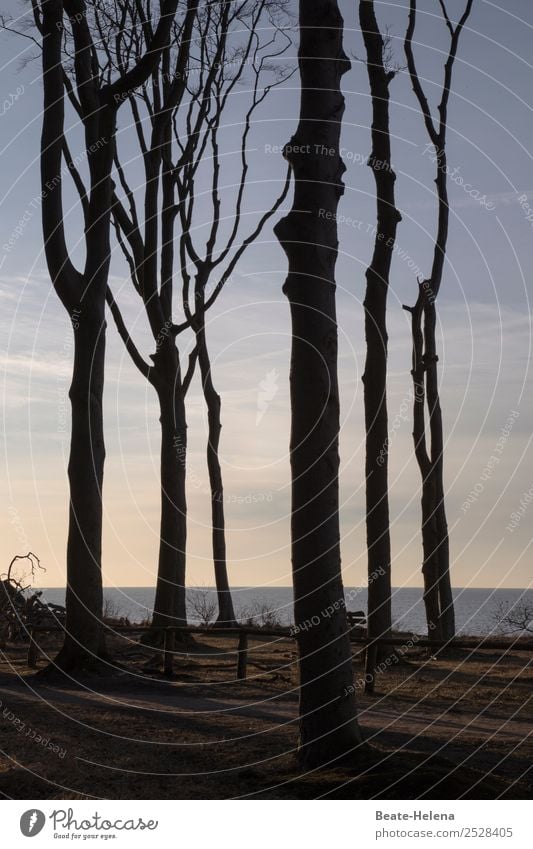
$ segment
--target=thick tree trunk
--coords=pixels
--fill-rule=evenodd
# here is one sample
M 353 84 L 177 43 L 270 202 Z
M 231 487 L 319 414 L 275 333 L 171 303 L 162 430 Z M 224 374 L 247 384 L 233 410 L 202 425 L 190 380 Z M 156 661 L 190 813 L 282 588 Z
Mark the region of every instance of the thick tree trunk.
M 366 273 L 365 318 L 366 358 L 363 378 L 366 440 L 366 517 L 368 564 L 368 636 L 374 638 L 388 635 L 391 630 L 391 551 L 389 521 L 388 478 L 388 422 L 386 390 L 388 337 L 386 319 L 386 308 L 392 255 L 398 223 L 401 217 L 395 206 L 395 175 L 391 165 L 391 155 L 389 121 L 389 84 L 393 75 L 386 71 L 383 62 L 384 43 L 376 20 L 373 1 L 361 0 L 359 7 L 360 23 L 367 53 L 367 67 L 372 99 L 372 151 L 368 164 L 373 170 L 376 185 L 377 203 L 377 228 L 372 262 Z
M 301 0 L 299 61 L 302 87 L 300 123 L 284 153 L 292 165 L 295 179 L 294 209 L 274 229 L 289 258 L 289 273 L 283 289 L 290 302 L 292 337 L 290 384 L 292 420 L 290 448 L 292 480 L 292 558 L 296 631 L 300 657 L 300 757 L 305 766 L 323 765 L 354 750 L 362 742 L 357 721 L 351 647 L 347 629 L 340 561 L 338 477 L 339 398 L 337 372 L 337 333 L 334 272 L 338 249 L 336 215 L 344 170 L 339 153 L 339 138 L 344 105 L 339 80 L 350 66 L 342 47 L 343 22 L 336 2 L 322 0 L 311 3 Z
M 186 592 L 185 588 L 186 566 L 186 535 L 187 529 L 186 470 L 187 434 L 184 397 L 181 388 L 181 377 L 177 351 L 172 343 L 173 350 L 169 353 L 175 367 L 168 372 L 168 363 L 158 366 L 159 353 L 155 356 L 156 364 L 153 379 L 160 403 L 161 443 L 161 512 L 158 572 L 152 625 L 159 627 L 186 625 Z M 169 352 L 164 353 L 168 360 Z
M 88 151 L 91 185 L 86 226 L 86 261 L 83 275 L 75 269 L 68 254 L 64 231 L 62 196 L 62 156 L 64 141 L 64 88 L 61 46 L 63 9 L 61 2 L 51 2 L 43 5 L 43 67 L 44 101 L 41 147 L 42 216 L 47 264 L 56 291 L 69 314 L 74 332 L 74 362 L 70 395 L 72 410 L 72 427 L 69 466 L 70 501 L 67 551 L 66 628 L 64 644 L 55 662 L 56 667 L 73 672 L 98 666 L 97 656 L 103 654 L 101 549 L 102 543 L 102 486 L 105 455 L 102 408 L 105 349 L 105 297 L 110 257 L 109 235 L 111 192 L 110 176 L 113 158 L 116 105 L 100 103 L 86 126 L 86 141 L 93 132 L 100 142 Z M 76 73 L 83 72 L 80 63 Z
M 102 528 L 102 489 L 105 454 L 102 407 L 105 351 L 105 324 L 104 311 L 91 310 L 82 302 L 72 317 L 75 346 L 73 372 L 70 394 L 72 413 L 72 429 L 68 472 L 70 488 L 70 502 L 67 553 L 66 628 L 64 644 L 54 664 L 65 671 L 98 666 L 97 658 L 102 652 L 102 586 L 101 563 Z
M 72 416 L 71 450 L 69 463 L 70 507 L 67 555 L 67 630 L 64 645 L 56 661 L 57 666 L 70 670 L 94 666 L 97 654 L 103 654 L 101 550 L 102 518 L 102 485 L 105 454 L 102 415 L 105 344 L 105 305 L 111 253 L 110 246 L 111 209 L 113 192 L 111 177 L 115 149 L 116 115 L 121 96 L 141 86 L 152 72 L 167 41 L 176 10 L 176 0 L 165 0 L 161 8 L 161 16 L 147 49 L 139 61 L 114 83 L 100 85 L 93 59 L 95 50 L 83 2 L 65 2 L 65 10 L 70 19 L 74 50 L 67 60 L 74 68 L 79 109 L 83 124 L 90 181 L 87 204 L 84 209 L 86 258 L 83 275 L 76 270 L 70 258 L 65 239 L 62 197 L 62 171 L 65 141 L 64 128 L 63 3 L 59 0 L 48 0 L 36 11 L 37 19 L 42 12 L 42 39 L 44 104 L 41 149 L 42 219 L 47 263 L 52 282 L 73 323 L 75 342 L 75 355 L 71 390 Z M 195 14 L 194 6 L 190 4 L 189 17 Z

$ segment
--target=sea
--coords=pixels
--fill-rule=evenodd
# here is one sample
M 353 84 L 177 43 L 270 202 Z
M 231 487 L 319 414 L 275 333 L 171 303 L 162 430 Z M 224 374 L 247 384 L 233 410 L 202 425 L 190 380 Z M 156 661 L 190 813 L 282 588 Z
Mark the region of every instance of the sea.
M 533 589 L 455 588 L 454 601 L 457 633 L 464 635 L 501 634 L 501 611 L 517 605 L 526 604 L 533 609 Z M 260 617 L 275 617 L 276 624 L 289 625 L 294 623 L 292 587 L 234 587 L 232 593 L 237 618 Z M 106 587 L 104 591 L 106 613 L 114 617 L 127 619 L 132 623 L 138 623 L 150 617 L 153 606 L 155 591 L 150 587 Z M 427 632 L 421 588 L 401 588 L 393 589 L 392 603 L 394 629 L 420 634 Z M 208 602 L 216 600 L 216 591 L 213 587 L 187 588 L 190 623 L 199 621 L 195 612 L 194 596 Z M 367 612 L 367 589 L 359 587 L 345 587 L 346 606 L 348 610 L 361 610 Z M 46 601 L 64 605 L 65 588 L 49 588 L 42 591 Z

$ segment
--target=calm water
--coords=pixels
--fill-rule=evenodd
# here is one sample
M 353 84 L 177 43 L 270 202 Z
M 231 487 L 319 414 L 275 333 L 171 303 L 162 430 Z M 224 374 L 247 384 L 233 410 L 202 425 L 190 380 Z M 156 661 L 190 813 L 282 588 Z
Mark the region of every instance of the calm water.
M 454 590 L 457 629 L 459 633 L 477 635 L 497 632 L 496 612 L 501 603 L 510 605 L 521 601 L 533 605 L 533 590 L 507 589 L 459 589 Z M 291 588 L 240 587 L 232 590 L 237 617 L 256 611 L 263 605 L 275 611 L 281 623 L 288 624 L 293 623 L 292 592 Z M 126 617 L 133 622 L 138 622 L 150 616 L 154 597 L 154 589 L 145 587 L 105 588 L 105 597 L 110 603 L 109 612 L 113 615 Z M 393 591 L 393 615 L 396 628 L 417 633 L 425 633 L 424 610 L 420 588 L 398 588 Z M 367 589 L 346 587 L 345 591 L 348 610 L 367 610 Z M 54 588 L 43 591 L 47 600 L 59 604 L 64 604 L 64 589 Z M 215 597 L 213 588 L 207 588 L 203 591 Z M 191 597 L 196 590 L 187 590 Z M 195 616 L 191 614 L 190 619 L 194 622 Z

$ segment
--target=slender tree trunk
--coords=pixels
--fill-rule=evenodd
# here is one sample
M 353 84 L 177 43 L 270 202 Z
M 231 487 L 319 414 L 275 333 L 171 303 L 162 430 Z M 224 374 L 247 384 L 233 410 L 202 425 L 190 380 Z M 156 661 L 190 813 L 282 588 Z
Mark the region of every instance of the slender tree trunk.
M 422 492 L 422 524 L 423 564 L 422 569 L 424 581 L 424 591 L 423 595 L 428 629 L 428 637 L 437 640 L 442 639 L 442 627 L 439 592 L 439 577 L 437 551 L 438 541 L 436 518 L 434 509 L 435 501 L 435 492 L 432 477 L 423 483 Z
M 102 606 L 103 600 L 101 566 L 102 526 L 102 490 L 105 453 L 102 408 L 105 350 L 105 325 L 104 311 L 93 310 L 82 303 L 71 317 L 74 330 L 74 361 L 70 395 L 72 414 L 72 424 L 69 465 L 70 503 L 67 551 L 66 630 L 63 646 L 54 664 L 66 671 L 97 666 L 97 658 L 102 652 Z
M 442 281 L 449 223 L 449 209 L 447 187 L 447 157 L 444 143 L 437 153 L 438 165 L 436 183 L 439 202 L 438 225 L 431 279 L 422 286 L 424 298 L 423 323 L 424 352 L 423 356 L 425 373 L 426 397 L 431 445 L 430 456 L 430 467 L 425 485 L 428 489 L 427 499 L 432 499 L 431 516 L 428 546 L 432 544 L 434 548 L 432 555 L 435 565 L 430 579 L 437 583 L 430 591 L 438 593 L 439 625 L 436 635 L 440 639 L 452 639 L 455 635 L 455 620 L 449 561 L 449 544 L 445 505 L 444 478 L 444 445 L 443 424 L 438 383 L 438 362 L 436 336 L 436 300 Z
M 301 108 L 298 129 L 284 151 L 293 168 L 295 183 L 294 208 L 274 229 L 289 259 L 289 273 L 283 289 L 289 300 L 292 325 L 290 384 L 292 420 L 290 447 L 292 482 L 292 559 L 296 632 L 298 641 L 300 672 L 300 758 L 305 766 L 323 765 L 354 750 L 362 741 L 357 721 L 351 647 L 348 635 L 340 563 L 338 471 L 339 397 L 337 371 L 337 333 L 334 274 L 338 248 L 336 216 L 344 168 L 338 151 L 344 99 L 340 91 L 340 79 L 350 66 L 342 47 L 343 22 L 337 4 L 331 0 L 301 1 L 299 62 L 301 78 Z
M 436 311 L 434 303 L 425 303 L 424 316 L 425 355 L 427 405 L 429 412 L 429 423 L 431 438 L 431 484 L 433 500 L 432 521 L 435 526 L 435 555 L 440 614 L 440 638 L 448 640 L 455 636 L 455 617 L 449 565 L 449 543 L 445 504 L 443 471 L 444 449 L 443 424 L 438 381 L 436 343 Z
M 386 390 L 388 337 L 386 319 L 386 310 L 392 254 L 400 215 L 395 206 L 395 176 L 391 163 L 389 116 L 389 85 L 394 75 L 384 68 L 384 45 L 375 14 L 373 1 L 361 0 L 359 7 L 360 23 L 367 53 L 367 67 L 372 99 L 372 152 L 367 164 L 372 168 L 376 185 L 377 205 L 377 228 L 372 262 L 366 273 L 367 284 L 364 305 L 365 313 L 366 361 L 363 375 L 366 441 L 366 517 L 368 564 L 368 635 L 372 638 L 389 635 L 391 628 L 391 551 L 389 521 L 388 478 L 388 422 Z
M 437 485 L 436 499 L 437 503 L 437 531 L 439 542 L 439 565 L 438 569 L 439 579 L 439 592 L 442 638 L 446 640 L 454 639 L 456 632 L 454 602 L 451 584 L 450 569 L 449 539 L 444 498 L 444 490 Z
M 218 610 L 217 625 L 223 627 L 235 626 L 236 621 L 228 578 L 226 552 L 224 500 L 223 482 L 219 454 L 220 433 L 222 428 L 221 419 L 221 400 L 213 384 L 210 362 L 205 333 L 204 323 L 196 334 L 196 342 L 198 346 L 198 356 L 204 396 L 208 414 L 208 433 L 207 460 L 211 494 L 212 530 L 212 542 L 215 578 L 217 592 Z
M 455 635 L 454 607 L 450 573 L 448 528 L 446 518 L 443 461 L 444 444 L 443 426 L 438 384 L 436 333 L 436 300 L 442 282 L 449 227 L 449 208 L 447 188 L 447 176 L 448 172 L 446 146 L 449 97 L 452 89 L 452 76 L 460 38 L 472 10 L 474 0 L 467 0 L 462 14 L 457 23 L 453 25 L 443 2 L 441 8 L 450 36 L 450 47 L 444 66 L 444 79 L 440 100 L 437 107 L 439 117 L 436 123 L 432 117 L 431 108 L 418 75 L 413 49 L 413 40 L 416 24 L 417 0 L 409 0 L 409 16 L 404 46 L 411 83 L 421 111 L 428 136 L 435 149 L 437 167 L 435 180 L 438 200 L 438 218 L 433 260 L 430 279 L 422 282 L 418 300 L 418 332 L 423 338 L 420 347 L 422 378 L 426 388 L 431 446 L 430 456 L 426 455 L 424 462 L 428 467 L 422 474 L 423 500 L 424 590 L 424 596 L 432 598 L 428 618 L 428 629 L 433 629 L 435 612 L 438 606 L 439 622 L 436 636 L 449 640 Z M 423 304 L 424 330 L 420 330 L 421 312 L 420 304 Z M 424 414 L 422 409 L 421 417 L 424 428 Z
M 158 573 L 154 605 L 153 626 L 158 627 L 186 625 L 186 535 L 187 531 L 186 472 L 187 433 L 184 398 L 181 389 L 181 377 L 177 352 L 175 346 L 172 352 L 175 365 L 174 369 L 162 375 L 156 359 L 155 374 L 153 380 L 159 398 L 161 431 L 161 513 Z
M 421 529 L 423 553 L 422 571 L 424 583 L 424 600 L 428 630 L 428 636 L 437 639 L 441 639 L 441 625 L 438 572 L 438 540 L 435 507 L 435 481 L 431 459 L 427 451 L 425 420 L 425 406 L 426 402 L 425 379 L 424 336 L 422 325 L 425 299 L 424 284 L 419 288 L 419 296 L 414 307 L 403 307 L 411 313 L 412 348 L 413 412 L 413 438 L 415 454 L 421 476 L 422 496 L 421 500 L 422 518 Z

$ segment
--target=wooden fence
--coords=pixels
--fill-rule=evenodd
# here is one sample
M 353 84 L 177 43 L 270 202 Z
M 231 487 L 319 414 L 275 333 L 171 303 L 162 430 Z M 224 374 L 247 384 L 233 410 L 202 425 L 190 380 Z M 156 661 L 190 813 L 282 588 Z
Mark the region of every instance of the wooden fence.
M 105 625 L 109 632 L 117 634 L 163 632 L 163 663 L 165 676 L 172 675 L 175 654 L 183 653 L 176 650 L 176 637 L 195 634 L 207 635 L 211 638 L 226 636 L 238 636 L 236 678 L 243 681 L 247 676 L 248 655 L 250 651 L 249 637 L 255 637 L 297 640 L 296 634 L 289 628 L 278 628 L 274 629 L 245 626 L 231 628 L 196 626 L 179 627 L 175 626 L 154 629 L 150 626 L 120 625 Z M 365 692 L 370 693 L 374 692 L 376 672 L 379 667 L 378 659 L 382 654 L 381 647 L 403 648 L 405 651 L 411 648 L 427 648 L 439 652 L 446 650 L 491 650 L 505 652 L 512 650 L 533 652 L 533 642 L 523 640 L 507 641 L 485 638 L 478 640 L 455 638 L 446 642 L 433 640 L 413 634 L 400 637 L 390 637 L 374 640 L 356 635 L 357 628 L 350 630 L 350 639 L 353 644 L 365 647 L 366 659 Z M 40 650 L 36 636 L 40 632 L 62 631 L 63 627 L 59 626 L 34 626 L 28 629 L 29 643 L 27 658 L 27 667 L 36 668 Z

